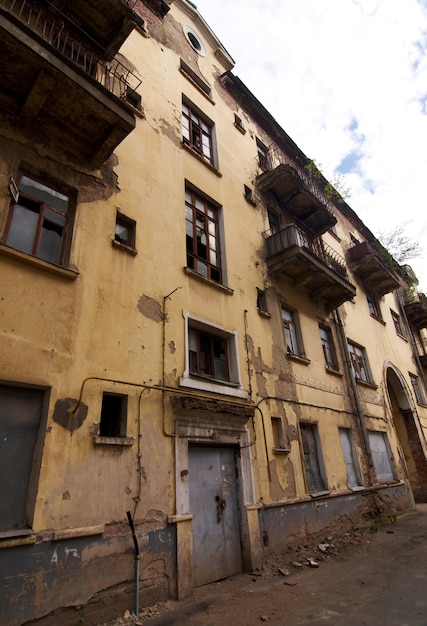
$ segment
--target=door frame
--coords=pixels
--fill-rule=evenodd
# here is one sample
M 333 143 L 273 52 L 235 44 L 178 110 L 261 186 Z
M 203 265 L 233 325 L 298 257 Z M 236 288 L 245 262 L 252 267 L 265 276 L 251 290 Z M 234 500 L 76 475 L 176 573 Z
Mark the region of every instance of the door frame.
M 238 486 L 239 521 L 243 571 L 250 571 L 262 565 L 262 546 L 259 527 L 258 510 L 262 507 L 256 501 L 253 472 L 252 449 L 253 443 L 247 421 L 254 416 L 254 408 L 249 406 L 237 412 L 235 406 L 225 400 L 221 400 L 221 411 L 217 408 L 219 401 L 212 399 L 204 401 L 179 398 L 174 402 L 175 438 L 176 515 L 170 520 L 177 523 L 177 580 L 178 598 L 185 598 L 194 591 L 192 545 L 192 516 L 190 508 L 189 487 L 189 445 L 211 445 L 217 447 L 232 447 L 236 449 L 235 455 L 237 472 L 239 477 Z

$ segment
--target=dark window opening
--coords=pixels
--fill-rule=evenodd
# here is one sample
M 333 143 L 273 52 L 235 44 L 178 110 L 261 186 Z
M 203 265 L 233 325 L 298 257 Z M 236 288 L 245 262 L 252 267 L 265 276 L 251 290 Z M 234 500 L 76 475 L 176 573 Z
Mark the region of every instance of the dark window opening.
M 268 314 L 269 313 L 267 303 L 266 291 L 261 289 L 257 288 L 257 307 L 260 312 Z
M 128 397 L 124 395 L 108 393 L 103 393 L 101 413 L 99 433 L 100 437 L 111 437 L 122 438 L 126 436 L 127 416 L 127 405 Z
M 378 299 L 373 293 L 367 292 L 366 295 L 370 314 L 377 318 L 381 320 L 382 318 L 381 312 Z
M 395 329 L 397 334 L 403 337 L 405 337 L 405 333 L 403 325 L 400 317 L 397 313 L 392 310 L 390 310 Z

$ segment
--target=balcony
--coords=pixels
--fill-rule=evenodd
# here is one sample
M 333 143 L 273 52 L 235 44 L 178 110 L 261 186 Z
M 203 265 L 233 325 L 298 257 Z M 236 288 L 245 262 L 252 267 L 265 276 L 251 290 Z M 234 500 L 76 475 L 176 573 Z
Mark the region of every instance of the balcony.
M 305 290 L 312 298 L 323 300 L 330 311 L 346 301 L 352 300 L 356 294 L 356 288 L 349 282 L 344 259 L 326 244 L 318 240 L 310 240 L 304 231 L 294 224 L 276 233 L 267 233 L 267 264 L 272 274 L 284 276 L 291 279 L 296 286 Z
M 325 232 L 336 224 L 336 219 L 328 205 L 329 203 L 315 184 L 306 176 L 300 176 L 295 169 L 288 164 L 280 163 L 275 167 L 269 167 L 273 159 L 269 158 L 265 161 L 268 169 L 258 176 L 257 181 L 259 192 L 272 195 L 278 203 L 288 211 L 316 236 Z
M 140 84 L 139 79 L 117 59 L 99 46 L 84 32 L 48 3 L 31 3 L 27 0 L 0 0 L 0 71 L 2 78 L 0 89 L 0 111 L 1 133 L 6 137 L 24 143 L 30 139 L 44 153 L 54 153 L 65 159 L 98 167 L 109 157 L 117 146 L 135 127 L 134 113 L 128 102 L 135 103 L 136 90 Z M 112 0 L 96 6 L 121 4 Z
M 405 304 L 405 310 L 408 320 L 415 329 L 420 330 L 427 327 L 427 295 L 420 293 L 417 296 L 419 300 Z
M 354 272 L 361 278 L 365 285 L 379 297 L 391 292 L 398 288 L 400 284 L 398 279 L 392 269 L 388 269 L 372 246 L 367 241 L 357 244 L 348 250 L 348 259 L 349 265 Z

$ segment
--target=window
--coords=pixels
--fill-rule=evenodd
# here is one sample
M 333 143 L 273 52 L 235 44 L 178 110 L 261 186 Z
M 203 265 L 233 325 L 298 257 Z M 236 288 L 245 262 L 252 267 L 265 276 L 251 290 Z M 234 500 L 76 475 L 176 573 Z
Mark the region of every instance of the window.
M 213 125 L 207 121 L 193 108 L 189 105 L 183 102 L 182 107 L 182 127 L 183 141 L 203 159 L 214 166 L 213 137 Z
M 262 290 L 258 288 L 257 289 L 257 308 L 260 313 L 263 313 L 269 316 L 269 314 L 267 302 L 266 290 Z
M 354 247 L 360 244 L 360 240 L 357 238 L 351 233 L 350 234 L 350 247 Z
M 234 124 L 242 133 L 246 133 L 241 117 L 236 114 L 234 114 Z
M 397 334 L 403 337 L 405 337 L 405 333 L 403 325 L 400 317 L 397 313 L 390 309 L 391 316 L 394 324 L 395 329 Z
M 119 212 L 117 212 L 116 217 L 115 229 L 115 233 L 114 238 L 115 242 L 133 249 L 135 248 L 136 222 Z
M 320 326 L 319 328 L 322 346 L 325 362 L 328 369 L 334 370 L 338 370 L 338 365 L 334 343 L 331 329 L 325 326 Z
M 271 416 L 271 421 L 273 440 L 274 452 L 290 452 L 289 448 L 286 444 L 282 418 L 281 417 Z
M 127 409 L 128 399 L 126 395 L 110 393 L 103 393 L 101 413 L 99 432 L 100 437 L 107 437 L 122 438 L 126 437 L 127 417 Z
M 241 384 L 238 356 L 237 334 L 222 327 L 213 325 L 197 318 L 191 317 L 188 312 L 184 312 L 186 327 L 186 366 L 179 384 L 187 387 L 245 398 L 247 395 Z
M 353 343 L 348 340 L 348 346 L 352 369 L 356 380 L 360 380 L 372 384 L 372 379 L 367 358 L 366 352 L 364 348 Z
M 186 25 L 184 25 L 183 28 L 184 33 L 187 40 L 193 49 L 201 56 L 206 56 L 206 50 L 204 45 L 197 33 L 193 29 Z
M 390 450 L 386 433 L 377 431 L 369 431 L 368 435 L 372 456 L 377 477 L 379 482 L 389 482 L 395 480 Z
M 219 232 L 219 209 L 207 200 L 188 187 L 185 193 L 186 232 L 187 266 L 202 275 L 218 283 L 222 283 L 221 255 Z
M 302 347 L 302 343 L 299 334 L 298 320 L 296 312 L 290 310 L 282 306 L 281 313 L 282 311 L 282 318 L 287 354 L 300 356 L 304 357 L 304 353 Z
M 356 460 L 353 438 L 351 429 L 345 428 L 339 428 L 339 432 L 347 474 L 348 486 L 351 488 L 355 488 L 362 485 L 361 483 L 358 466 Z
M 304 465 L 308 490 L 311 495 L 323 493 L 327 490 L 323 467 L 323 462 L 320 453 L 320 449 L 317 426 L 312 424 L 304 423 L 300 423 L 300 427 L 302 446 Z
M 180 59 L 180 69 L 184 76 L 185 76 L 191 81 L 196 84 L 197 88 L 201 90 L 203 94 L 209 98 L 211 97 L 211 89 L 209 85 L 204 81 L 200 77 L 196 72 L 192 70 L 190 66 Z
M 228 363 L 227 342 L 225 338 L 206 333 L 190 327 L 189 332 L 189 369 L 191 374 L 210 377 L 219 380 L 226 381 L 230 380 Z
M 426 404 L 426 401 L 423 389 L 420 383 L 420 381 L 419 377 L 415 375 L 410 373 L 409 375 L 417 403 L 422 404 Z
M 382 318 L 381 312 L 378 299 L 374 294 L 370 292 L 366 292 L 367 301 L 369 310 L 371 315 L 381 320 Z
M 258 139 L 256 139 L 257 150 L 259 167 L 263 170 L 267 170 L 268 168 L 268 148 Z
M 19 193 L 11 207 L 4 240 L 7 245 L 20 251 L 57 265 L 67 265 L 71 239 L 72 222 L 74 215 L 70 197 L 27 176 L 22 174 L 18 187 Z
M 277 233 L 281 230 L 280 219 L 279 215 L 276 212 L 269 208 L 267 208 L 267 212 L 269 225 L 269 234 L 272 235 Z

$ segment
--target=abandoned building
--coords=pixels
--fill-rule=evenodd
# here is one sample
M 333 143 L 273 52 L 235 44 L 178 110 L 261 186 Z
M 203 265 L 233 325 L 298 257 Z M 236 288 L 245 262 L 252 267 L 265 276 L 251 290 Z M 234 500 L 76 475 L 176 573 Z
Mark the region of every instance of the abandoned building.
M 398 265 L 330 183 L 233 72 L 234 62 L 190 0 L 49 0 L 0 0 L 0 460 L 0 625 L 97 623 L 133 607 L 134 597 L 143 607 L 165 598 L 185 598 L 202 584 L 262 566 L 265 555 L 283 552 L 290 543 L 306 535 L 369 524 L 374 517 L 405 512 L 427 498 L 426 299 L 410 269 Z

